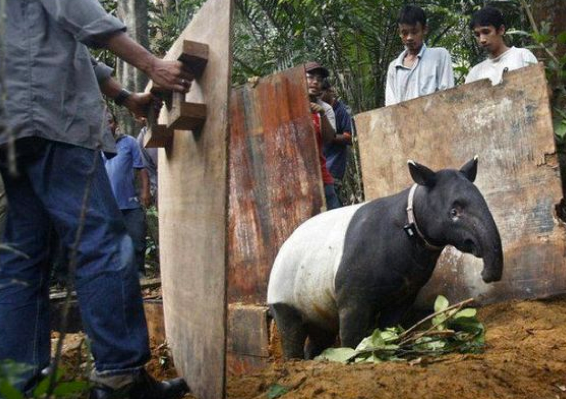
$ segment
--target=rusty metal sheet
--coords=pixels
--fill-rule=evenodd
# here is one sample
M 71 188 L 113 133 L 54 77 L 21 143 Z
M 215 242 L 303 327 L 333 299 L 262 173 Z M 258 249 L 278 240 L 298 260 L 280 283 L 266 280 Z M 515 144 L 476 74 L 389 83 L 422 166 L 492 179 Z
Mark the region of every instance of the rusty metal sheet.
M 233 90 L 230 103 L 229 186 L 228 265 L 228 302 L 265 303 L 268 279 L 272 264 L 281 245 L 299 224 L 321 211 L 324 201 L 320 167 L 313 124 L 310 113 L 304 67 L 300 66 L 265 78 L 256 83 Z
M 407 159 L 413 159 L 435 169 L 459 167 L 476 154 L 480 155 L 476 184 L 484 195 L 500 231 L 504 250 L 505 266 L 502 281 L 494 284 L 483 284 L 480 276 L 482 261 L 470 255 L 465 255 L 450 247 L 444 250 L 431 280 L 423 289 L 417 300 L 419 306 L 428 306 L 438 294 L 445 294 L 453 301 L 475 296 L 481 304 L 515 298 L 543 297 L 566 291 L 565 238 L 564 229 L 555 216 L 554 207 L 562 197 L 560 178 L 555 159 L 555 146 L 544 67 L 540 64 L 508 73 L 502 84 L 492 87 L 488 81 L 484 80 L 395 105 L 361 114 L 356 117 L 359 135 L 364 186 L 367 200 L 398 192 L 412 183 L 406 164 Z
M 171 348 L 176 368 L 186 380 L 195 395 L 202 399 L 216 399 L 225 397 L 226 283 L 226 250 L 228 105 L 231 73 L 231 34 L 233 2 L 229 0 L 207 0 L 168 52 L 166 59 L 176 59 L 181 53 L 185 39 L 209 45 L 209 59 L 203 74 L 193 82 L 185 101 L 206 104 L 208 118 L 199 132 L 175 130 L 171 145 L 166 149 L 159 149 L 159 205 L 160 257 L 166 335 Z M 166 112 L 161 112 L 158 123 L 166 125 L 169 117 Z

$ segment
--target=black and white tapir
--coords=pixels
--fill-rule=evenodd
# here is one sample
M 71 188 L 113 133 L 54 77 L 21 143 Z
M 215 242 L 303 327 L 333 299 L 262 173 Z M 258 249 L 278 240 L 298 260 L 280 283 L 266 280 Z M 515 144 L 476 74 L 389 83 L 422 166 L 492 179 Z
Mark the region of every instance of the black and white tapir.
M 282 246 L 275 260 L 269 280 L 267 300 L 281 336 L 284 356 L 288 358 L 312 358 L 334 343 L 338 332 L 342 346 L 353 348 L 376 328 L 397 325 L 413 302 L 420 289 L 429 280 L 443 248 L 449 244 L 464 252 L 483 258 L 482 278 L 487 283 L 501 280 L 503 268 L 503 255 L 500 235 L 485 200 L 473 182 L 477 172 L 477 156 L 458 170 L 447 169 L 436 172 L 413 161 L 408 162 L 410 174 L 416 184 L 398 194 L 361 204 L 341 208 L 319 214 L 299 226 Z

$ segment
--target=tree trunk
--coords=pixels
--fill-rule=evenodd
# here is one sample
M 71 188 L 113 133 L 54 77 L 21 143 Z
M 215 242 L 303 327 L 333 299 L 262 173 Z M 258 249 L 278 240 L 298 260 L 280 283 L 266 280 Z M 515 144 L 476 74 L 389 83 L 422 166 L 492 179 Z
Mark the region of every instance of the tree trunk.
M 149 48 L 148 29 L 148 13 L 147 0 L 118 0 L 117 11 L 118 17 L 123 20 L 128 29 L 128 33 L 133 39 L 146 48 Z M 143 92 L 148 81 L 147 76 L 137 69 L 119 59 L 117 61 L 116 75 L 118 80 L 124 87 L 133 92 Z M 117 118 L 119 125 L 124 133 L 136 136 L 141 128 L 129 114 L 126 110 L 122 108 L 118 112 Z

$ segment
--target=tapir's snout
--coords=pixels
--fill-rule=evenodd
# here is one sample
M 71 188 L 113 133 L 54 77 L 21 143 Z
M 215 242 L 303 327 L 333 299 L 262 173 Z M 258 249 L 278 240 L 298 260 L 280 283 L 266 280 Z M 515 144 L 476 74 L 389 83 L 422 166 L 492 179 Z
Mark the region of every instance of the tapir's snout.
M 497 270 L 488 270 L 484 269 L 481 274 L 482 278 L 485 283 L 488 283 L 500 281 L 502 277 L 502 274 L 503 268 L 501 263 L 501 267 Z
M 504 263 L 502 246 L 500 237 L 496 227 L 495 230 L 488 238 L 487 236 L 482 249 L 483 255 L 484 267 L 481 275 L 484 282 L 488 283 L 500 281 L 502 277 Z

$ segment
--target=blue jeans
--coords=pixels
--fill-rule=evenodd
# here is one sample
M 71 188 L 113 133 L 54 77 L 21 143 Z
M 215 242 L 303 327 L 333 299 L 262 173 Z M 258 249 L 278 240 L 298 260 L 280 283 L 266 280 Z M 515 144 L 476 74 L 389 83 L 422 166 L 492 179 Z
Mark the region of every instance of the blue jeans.
M 12 251 L 0 251 L 0 360 L 9 359 L 30 365 L 34 368 L 24 377 L 28 383 L 50 362 L 50 335 L 48 286 L 49 266 L 47 259 L 49 247 L 48 239 L 50 228 L 54 227 L 67 251 L 72 248 L 78 228 L 84 193 L 94 163 L 95 151 L 71 145 L 35 138 L 27 138 L 16 141 L 18 176 L 9 176 L 4 160 L 0 160 L 0 171 L 4 180 L 9 206 L 4 241 L 25 254 L 27 258 Z M 132 242 L 126 231 L 122 216 L 115 201 L 102 161 L 97 159 L 84 226 L 78 250 L 78 264 L 74 279 L 84 328 L 92 342 L 92 350 L 97 371 L 110 374 L 125 374 L 137 372 L 149 358 L 148 335 L 137 272 L 132 260 Z M 18 388 L 25 388 L 25 381 Z
M 145 213 L 142 208 L 136 208 L 132 209 L 122 209 L 121 211 L 123 216 L 127 231 L 131 238 L 132 238 L 134 251 L 134 262 L 138 272 L 145 274 L 145 261 L 146 239 L 146 228 Z
M 327 210 L 330 210 L 342 207 L 342 205 L 340 202 L 333 184 L 324 184 L 325 198 L 326 200 Z

